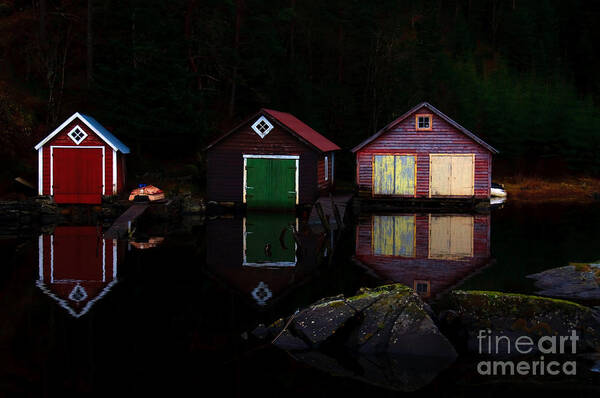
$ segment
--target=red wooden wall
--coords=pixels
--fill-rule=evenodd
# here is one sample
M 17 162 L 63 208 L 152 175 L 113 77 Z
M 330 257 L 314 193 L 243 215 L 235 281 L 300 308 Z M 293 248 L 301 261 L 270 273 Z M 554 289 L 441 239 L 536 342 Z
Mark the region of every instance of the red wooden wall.
M 399 153 L 416 155 L 417 171 L 416 197 L 429 197 L 429 154 L 439 153 L 443 154 L 462 153 L 475 154 L 475 170 L 474 189 L 476 197 L 489 197 L 491 182 L 491 153 L 486 149 L 435 114 L 432 115 L 433 121 L 432 131 L 415 130 L 415 115 L 420 113 L 429 114 L 433 113 L 428 109 L 424 107 L 412 114 L 370 143 L 356 152 L 356 181 L 360 193 L 370 195 L 372 191 L 372 161 L 374 154 Z
M 325 182 L 322 160 L 324 155 L 298 139 L 267 115 L 263 115 L 270 120 L 274 127 L 263 139 L 250 128 L 259 116 L 254 118 L 231 134 L 217 143 L 207 151 L 207 195 L 209 200 L 220 201 L 241 202 L 243 193 L 243 154 L 262 155 L 299 155 L 299 204 L 312 203 L 318 196 L 320 191 L 327 189 L 331 180 Z

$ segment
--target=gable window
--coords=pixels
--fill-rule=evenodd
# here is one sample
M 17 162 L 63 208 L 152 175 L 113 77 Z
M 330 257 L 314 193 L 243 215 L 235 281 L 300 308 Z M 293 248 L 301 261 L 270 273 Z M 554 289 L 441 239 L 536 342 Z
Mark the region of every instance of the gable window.
M 329 157 L 325 156 L 324 161 L 324 165 L 325 181 L 329 180 L 328 179 L 328 158 Z
M 273 125 L 263 116 L 262 116 L 250 127 L 262 138 L 263 138 L 273 129 Z
M 432 128 L 432 115 L 430 114 L 417 114 L 415 120 L 415 126 L 416 130 L 431 130 Z
M 78 126 L 74 128 L 67 134 L 70 139 L 77 145 L 78 145 L 89 135 L 84 131 Z

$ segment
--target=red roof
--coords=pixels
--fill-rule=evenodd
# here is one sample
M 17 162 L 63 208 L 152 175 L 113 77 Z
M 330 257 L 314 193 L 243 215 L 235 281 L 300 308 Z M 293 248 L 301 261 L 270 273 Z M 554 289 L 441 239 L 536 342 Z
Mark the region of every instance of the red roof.
M 329 140 L 293 115 L 289 113 L 263 108 L 262 111 L 276 119 L 305 140 L 323 152 L 326 152 L 340 150 L 341 148 Z
M 264 114 L 274 119 L 286 128 L 293 134 L 322 152 L 326 152 L 340 150 L 341 148 L 329 140 L 293 115 L 289 113 L 263 108 L 258 113 L 258 115 Z M 223 139 L 231 134 L 257 115 L 257 113 L 252 117 L 225 134 L 219 137 L 208 145 L 205 149 L 209 149 Z

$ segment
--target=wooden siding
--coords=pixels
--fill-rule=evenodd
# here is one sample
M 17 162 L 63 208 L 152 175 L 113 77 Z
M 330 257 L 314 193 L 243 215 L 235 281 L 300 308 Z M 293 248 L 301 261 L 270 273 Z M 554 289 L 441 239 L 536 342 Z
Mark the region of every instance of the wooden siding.
M 104 161 L 105 171 L 105 178 L 104 183 L 106 195 L 113 195 L 113 149 L 100 138 L 80 120 L 75 119 L 60 132 L 42 147 L 43 159 L 43 195 L 50 195 L 50 168 L 51 164 L 50 153 L 50 146 L 71 146 L 75 147 L 96 146 L 101 146 L 105 148 L 105 157 Z M 121 192 L 122 187 L 124 184 L 124 169 L 119 166 L 124 164 L 124 160 L 123 156 L 120 152 L 117 152 L 117 192 Z M 77 125 L 88 134 L 84 141 L 77 145 L 66 135 Z M 119 157 L 123 160 L 119 163 Z
M 429 113 L 426 108 L 421 108 L 373 141 L 356 152 L 356 182 L 359 188 L 359 192 L 364 195 L 372 195 L 373 157 L 377 154 L 411 154 L 416 156 L 417 178 L 416 197 L 429 197 L 429 182 L 430 154 L 473 154 L 475 158 L 474 171 L 474 196 L 480 198 L 485 198 L 489 197 L 491 182 L 491 153 L 485 148 L 436 115 L 432 114 L 432 130 L 415 130 L 415 115 L 419 113 Z
M 333 178 L 331 163 L 332 165 L 332 151 L 325 154 L 319 155 L 319 159 L 317 165 L 317 170 L 318 188 L 320 193 L 327 192 L 331 188 L 332 184 L 332 176 Z M 328 159 L 328 180 L 325 179 L 325 155 Z
M 220 201 L 242 202 L 243 188 L 243 155 L 299 155 L 299 204 L 310 203 L 315 200 L 319 193 L 318 176 L 318 159 L 321 155 L 311 147 L 302 142 L 275 122 L 270 120 L 274 127 L 262 140 L 250 127 L 255 120 L 253 119 L 233 133 L 225 138 L 207 151 L 207 195 L 209 200 Z
M 366 267 L 370 268 L 385 281 L 400 283 L 413 287 L 415 281 L 426 281 L 430 283 L 431 294 L 435 295 L 455 285 L 471 274 L 490 262 L 490 215 L 418 214 L 383 214 L 361 216 L 356 229 L 356 253 L 355 258 Z M 468 256 L 441 258 L 435 255 L 431 255 L 430 228 L 432 217 L 443 218 L 463 217 L 472 218 L 472 255 Z M 386 255 L 389 251 L 382 251 L 375 243 L 373 239 L 380 239 L 381 231 L 374 231 L 376 217 L 398 218 L 400 221 L 393 224 L 406 224 L 401 220 L 415 220 L 414 243 L 407 239 L 403 239 L 403 245 L 414 246 L 394 249 L 395 255 Z M 391 231 L 389 239 L 394 239 L 392 235 L 403 236 L 396 231 Z M 396 255 L 401 252 L 405 255 Z

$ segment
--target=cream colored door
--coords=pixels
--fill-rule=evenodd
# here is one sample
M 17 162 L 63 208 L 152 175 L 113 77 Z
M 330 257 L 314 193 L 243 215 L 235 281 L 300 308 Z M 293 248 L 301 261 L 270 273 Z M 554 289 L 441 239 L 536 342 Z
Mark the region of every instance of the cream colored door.
M 429 232 L 429 258 L 451 259 L 469 257 L 473 257 L 473 227 L 474 221 L 473 216 L 452 216 L 430 215 Z
M 435 155 L 431 155 L 430 160 L 430 192 L 431 196 L 438 196 L 451 195 L 451 186 L 452 164 L 452 158 L 449 156 Z
M 472 196 L 473 194 L 474 177 L 473 168 L 473 155 L 462 155 L 460 156 L 452 156 L 451 191 L 451 195 L 459 195 Z
M 430 196 L 472 196 L 474 192 L 474 158 L 473 154 L 445 155 L 432 154 L 430 157 Z

